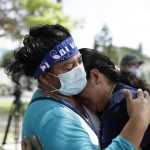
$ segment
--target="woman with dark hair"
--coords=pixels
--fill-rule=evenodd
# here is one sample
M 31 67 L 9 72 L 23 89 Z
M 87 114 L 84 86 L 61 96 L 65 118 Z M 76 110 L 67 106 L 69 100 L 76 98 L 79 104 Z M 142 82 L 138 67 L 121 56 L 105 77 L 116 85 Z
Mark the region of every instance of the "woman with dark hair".
M 140 88 L 140 89 L 148 91 L 150 94 L 150 89 L 147 84 L 143 81 L 139 79 L 134 75 L 131 73 L 121 72 L 117 66 L 115 66 L 113 62 L 106 56 L 92 49 L 88 49 L 84 48 L 79 50 L 82 55 L 82 58 L 86 72 L 88 81 L 85 89 L 81 92 L 80 97 L 87 100 L 86 104 L 89 108 L 95 112 L 99 112 L 98 113 L 100 120 L 100 140 L 102 148 L 105 148 L 111 143 L 112 139 L 116 137 L 121 131 L 128 120 L 129 119 L 126 107 L 126 103 L 125 98 L 122 92 L 124 89 L 128 89 L 132 94 L 133 99 L 137 96 L 137 89 Z M 149 127 L 146 132 L 142 142 L 141 146 L 143 150 L 149 150 L 150 148 L 150 127 Z
M 32 136 L 33 134 L 37 135 L 42 144 L 43 150 L 64 150 L 69 149 L 92 150 L 96 150 L 100 149 L 99 141 L 94 131 L 94 129 L 87 113 L 77 100 L 72 96 L 79 94 L 85 87 L 87 82 L 86 75 L 82 62 L 82 57 L 71 36 L 67 29 L 66 29 L 60 25 L 45 25 L 31 28 L 29 35 L 25 36 L 23 43 L 24 45 L 14 52 L 14 61 L 7 67 L 7 73 L 12 77 L 13 81 L 18 82 L 18 77 L 22 74 L 35 78 L 38 82 L 38 89 L 34 93 L 31 101 L 27 109 L 24 117 L 23 126 L 22 137 L 28 136 L 35 150 L 35 146 L 32 140 Z M 150 95 L 146 92 L 138 91 L 138 97 L 133 104 L 130 100 L 131 98 L 128 92 L 129 110 L 130 118 L 119 136 L 114 139 L 111 145 L 107 147 L 108 150 L 117 149 L 135 149 L 139 144 L 150 121 L 150 118 L 146 117 L 150 110 L 150 106 L 148 104 L 150 100 Z M 137 132 L 140 131 L 137 137 L 135 133 L 130 134 L 132 129 Z M 142 109 L 139 111 L 138 109 L 140 105 Z

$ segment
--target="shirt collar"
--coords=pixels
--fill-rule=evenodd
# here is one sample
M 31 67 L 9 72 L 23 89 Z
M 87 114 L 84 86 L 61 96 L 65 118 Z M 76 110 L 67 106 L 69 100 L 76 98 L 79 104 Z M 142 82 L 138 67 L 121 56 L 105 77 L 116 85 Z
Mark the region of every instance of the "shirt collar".
M 118 82 L 115 87 L 110 98 L 109 99 L 104 111 L 106 111 L 113 107 L 115 105 L 121 102 L 125 97 L 124 93 L 123 92 L 124 89 L 128 89 L 131 93 L 134 98 L 136 94 L 136 89 L 125 84 L 120 82 Z

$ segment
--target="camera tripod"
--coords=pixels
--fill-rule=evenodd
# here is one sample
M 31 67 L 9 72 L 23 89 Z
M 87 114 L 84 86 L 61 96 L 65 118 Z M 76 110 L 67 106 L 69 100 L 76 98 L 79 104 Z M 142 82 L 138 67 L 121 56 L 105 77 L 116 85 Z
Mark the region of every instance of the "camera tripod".
M 23 104 L 20 98 L 21 96 L 21 92 L 20 88 L 16 86 L 15 89 L 15 90 L 13 94 L 15 97 L 15 98 L 12 104 L 10 109 L 9 114 L 7 125 L 5 131 L 4 138 L 2 144 L 2 145 L 6 144 L 7 135 L 8 135 L 11 123 L 11 122 L 14 116 L 14 135 L 15 143 L 17 144 L 19 140 L 20 124 L 19 126 L 20 120 L 20 118 L 22 114 L 23 108 Z

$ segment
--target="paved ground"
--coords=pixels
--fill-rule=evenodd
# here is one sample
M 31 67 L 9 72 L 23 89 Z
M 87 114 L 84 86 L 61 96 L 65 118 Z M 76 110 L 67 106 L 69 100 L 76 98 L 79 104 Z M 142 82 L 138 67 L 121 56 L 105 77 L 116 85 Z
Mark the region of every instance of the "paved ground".
M 4 146 L 5 150 L 21 150 L 20 144 L 21 138 L 21 132 L 22 116 L 20 119 L 19 123 L 19 127 L 17 129 L 20 129 L 18 130 L 20 132 L 15 134 L 15 131 L 17 131 L 16 129 L 15 126 L 15 121 L 14 116 L 11 121 L 11 123 L 9 127 L 9 131 L 7 135 L 6 144 Z M 2 145 L 2 141 L 3 143 L 5 133 L 6 127 L 8 124 L 8 117 L 9 115 L 5 113 L 4 115 L 4 113 L 0 113 L 0 142 Z M 17 140 L 18 142 L 16 145 L 15 141 L 15 135 L 17 135 L 19 139 Z
M 20 143 L 16 144 L 12 143 L 10 143 L 3 146 L 3 148 L 5 150 L 21 150 L 21 146 Z
M 21 136 L 21 130 L 22 118 L 23 114 L 22 113 L 20 118 L 19 125 L 19 133 L 17 134 L 15 134 L 15 131 L 17 131 L 15 127 L 15 121 L 16 123 L 14 115 L 13 116 L 9 129 L 9 131 L 7 135 L 6 144 L 4 145 L 3 146 L 5 150 L 21 150 L 21 144 L 20 146 Z M 5 133 L 6 127 L 8 124 L 8 119 L 9 115 L 7 111 L 7 113 L 0 110 L 0 145 L 1 145 L 4 139 L 4 135 Z M 8 101 L 6 102 L 10 101 L 12 104 L 14 97 L 10 96 L 6 97 L 0 97 L 0 101 L 4 101 L 2 102 Z M 24 97 L 22 98 L 22 102 L 29 102 L 30 96 L 26 97 Z M 15 135 L 18 135 L 19 137 L 18 143 L 16 145 L 15 140 Z M 1 150 L 1 146 L 0 149 Z M 18 127 L 17 128 L 18 130 Z

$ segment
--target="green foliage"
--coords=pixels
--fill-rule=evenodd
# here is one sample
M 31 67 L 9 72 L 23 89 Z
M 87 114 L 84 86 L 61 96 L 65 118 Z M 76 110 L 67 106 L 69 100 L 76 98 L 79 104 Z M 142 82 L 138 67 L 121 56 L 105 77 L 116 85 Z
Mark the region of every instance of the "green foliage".
M 56 3 L 52 0 L 18 0 L 21 6 L 26 10 L 26 15 L 24 17 L 25 23 L 30 26 L 33 26 L 39 24 L 54 24 L 59 23 L 68 28 L 69 29 L 70 29 L 74 26 L 76 22 L 70 19 L 69 16 L 65 15 L 63 11 L 61 3 Z
M 112 42 L 112 38 L 110 34 L 110 31 L 107 25 L 104 25 L 99 33 L 96 35 L 94 45 L 94 49 L 98 51 L 100 51 L 107 56 L 116 64 L 118 64 L 118 56 L 116 47 L 113 47 Z
M 122 60 L 122 56 L 123 57 L 128 54 L 138 55 L 141 59 L 141 60 L 145 60 L 143 61 L 148 60 L 150 59 L 150 58 L 140 53 L 139 53 L 138 49 L 136 49 L 125 47 L 120 47 L 119 50 L 121 54 L 120 56 Z
M 141 59 L 145 60 L 150 58 L 145 57 L 147 56 L 142 55 L 142 45 L 140 44 L 138 49 L 134 49 L 126 47 L 116 47 L 112 45 L 112 38 L 110 34 L 110 31 L 107 25 L 104 25 L 101 30 L 96 36 L 95 38 L 94 49 L 98 51 L 100 51 L 111 59 L 115 64 L 119 66 L 120 64 L 121 59 L 126 55 L 129 54 L 133 54 L 138 55 Z
M 62 5 L 60 2 L 58 3 L 53 0 L 7 0 L 1 0 L 0 11 L 1 12 L 0 17 L 1 22 L 0 25 L 0 37 L 6 35 L 11 35 L 12 38 L 15 38 L 20 39 L 25 33 L 27 29 L 27 27 L 32 26 L 46 24 L 54 24 L 58 23 L 61 24 L 69 29 L 72 29 L 77 23 L 77 21 L 70 19 L 70 17 L 63 12 Z
M 119 62 L 118 58 L 119 60 L 118 55 L 117 48 L 112 46 L 111 47 L 111 48 L 108 47 L 102 50 L 102 53 L 109 57 L 113 62 L 114 64 L 118 65 L 118 60 Z
M 100 50 L 109 48 L 110 49 L 112 45 L 112 38 L 110 34 L 110 31 L 107 25 L 104 25 L 99 33 L 96 35 L 94 45 L 94 49 L 99 51 Z
M 122 58 L 126 55 L 129 54 L 138 55 L 141 59 L 142 60 L 149 60 L 149 57 L 139 54 L 138 54 L 137 50 L 132 48 L 126 47 L 118 47 L 112 46 L 111 48 L 107 47 L 108 48 L 103 48 L 102 53 L 109 57 L 115 64 L 119 66 Z
M 2 57 L 1 61 L 0 66 L 5 68 L 11 61 L 12 59 L 13 51 L 9 51 L 5 52 L 2 56 Z

